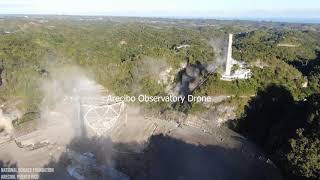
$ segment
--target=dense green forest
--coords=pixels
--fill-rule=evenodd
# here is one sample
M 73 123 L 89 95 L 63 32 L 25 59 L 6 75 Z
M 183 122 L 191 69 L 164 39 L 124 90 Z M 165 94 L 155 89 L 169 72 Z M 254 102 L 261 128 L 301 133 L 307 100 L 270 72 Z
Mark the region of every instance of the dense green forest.
M 297 178 L 320 179 L 320 119 L 319 115 L 320 71 L 320 36 L 319 27 L 314 25 L 298 25 L 266 23 L 258 24 L 250 22 L 219 22 L 214 26 L 195 26 L 192 21 L 157 23 L 145 20 L 111 21 L 82 21 L 70 18 L 55 19 L 50 17 L 48 22 L 42 19 L 6 18 L 0 20 L 0 69 L 1 75 L 0 98 L 1 104 L 14 100 L 20 100 L 19 108 L 24 112 L 37 112 L 42 98 L 39 81 L 50 77 L 50 71 L 54 68 L 66 65 L 76 65 L 86 69 L 88 74 L 93 74 L 93 78 L 109 90 L 118 95 L 134 95 L 141 93 L 152 95 L 166 94 L 166 84 L 158 83 L 160 71 L 151 67 L 159 67 L 161 71 L 171 68 L 173 77 L 181 70 L 181 64 L 188 60 L 192 64 L 198 62 L 202 64 L 217 63 L 217 53 L 209 42 L 215 38 L 225 37 L 230 32 L 235 33 L 235 37 L 233 57 L 248 63 L 252 70 L 252 78 L 247 80 L 221 81 L 219 72 L 223 68 L 219 66 L 216 72 L 204 75 L 205 82 L 192 93 L 203 96 L 232 95 L 236 98 L 244 95 L 250 102 L 239 104 L 239 119 L 230 122 L 230 126 L 256 143 L 269 154 L 271 158 L 289 179 Z M 182 110 L 185 112 L 203 111 L 203 107 L 192 104 Z M 169 104 L 157 104 L 161 107 L 171 108 Z M 190 45 L 186 48 L 176 48 L 181 45 Z M 173 108 L 176 111 L 182 108 Z M 207 24 L 211 22 L 201 22 Z
M 51 68 L 60 64 L 71 64 L 78 65 L 86 69 L 89 73 L 93 73 L 95 80 L 115 93 L 121 95 L 134 93 L 133 88 L 138 84 L 143 93 L 150 94 L 156 94 L 162 92 L 163 88 L 156 83 L 157 78 L 149 75 L 155 72 L 148 72 L 148 67 L 143 66 L 144 62 L 149 59 L 153 59 L 153 63 L 156 63 L 165 68 L 171 67 L 175 69 L 179 68 L 180 64 L 188 57 L 193 62 L 200 59 L 203 63 L 213 59 L 214 53 L 204 38 L 200 38 L 200 32 L 194 30 L 178 29 L 174 27 L 164 27 L 156 28 L 142 24 L 136 23 L 116 23 L 110 22 L 93 24 L 89 22 L 85 23 L 71 21 L 67 23 L 58 21 L 50 23 L 50 25 L 44 24 L 38 22 L 18 21 L 12 25 L 13 33 L 0 35 L 0 57 L 4 71 L 3 72 L 3 80 L 6 85 L 1 88 L 1 97 L 3 101 L 14 98 L 21 98 L 25 100 L 25 108 L 33 108 L 29 104 L 36 104 L 38 99 L 37 84 L 36 79 L 44 78 L 42 75 Z M 190 48 L 177 51 L 175 46 L 187 43 L 192 44 Z M 6 28 L 6 23 L 3 22 L 2 28 Z

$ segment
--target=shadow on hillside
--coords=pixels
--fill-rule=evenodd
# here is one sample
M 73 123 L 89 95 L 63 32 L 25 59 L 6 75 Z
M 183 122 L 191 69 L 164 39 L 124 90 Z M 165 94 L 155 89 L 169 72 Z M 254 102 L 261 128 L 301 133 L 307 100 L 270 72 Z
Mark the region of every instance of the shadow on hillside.
M 137 153 L 136 149 L 142 144 L 134 143 L 125 144 L 117 143 L 110 144 L 110 139 L 100 139 L 78 138 L 69 144 L 69 148 L 80 153 L 85 152 L 92 152 L 97 155 L 98 163 L 106 164 L 114 167 L 118 170 L 126 174 L 133 180 L 200 180 L 220 179 L 223 180 L 230 179 L 256 180 L 254 179 L 269 180 L 281 179 L 279 173 L 272 165 L 260 160 L 250 157 L 242 152 L 240 148 L 232 149 L 228 149 L 218 146 L 207 146 L 191 144 L 182 141 L 168 136 L 160 135 L 151 136 L 149 143 L 143 151 Z M 58 161 L 52 161 L 45 167 L 55 167 L 55 173 L 47 174 L 49 173 L 41 174 L 41 179 L 70 179 L 66 171 L 66 164 L 63 154 Z
M 299 127 L 300 119 L 304 117 L 305 113 L 301 107 L 301 104 L 295 102 L 291 94 L 285 87 L 276 85 L 271 85 L 266 88 L 262 90 L 258 91 L 257 95 L 250 100 L 247 106 L 245 106 L 244 113 L 241 118 L 234 121 L 238 122 L 236 130 L 250 139 L 264 149 L 267 153 L 272 154 L 274 147 L 278 147 L 285 143 L 289 138 L 295 134 L 296 127 Z
M 276 85 L 271 85 L 264 89 L 257 92 L 257 95 L 251 99 L 245 107 L 244 112 L 241 118 L 230 122 L 229 126 L 256 143 L 264 150 L 275 164 L 280 168 L 287 179 L 304 179 L 293 174 L 291 169 L 287 169 L 287 154 L 289 150 L 289 139 L 295 137 L 297 129 L 305 127 L 306 121 L 310 115 L 308 101 L 295 101 L 290 92 L 285 87 Z
M 317 52 L 317 57 L 315 59 L 309 60 L 295 60 L 288 63 L 300 71 L 304 76 L 308 76 L 313 71 L 316 66 L 320 66 L 320 52 Z
M 244 116 L 240 119 L 239 126 L 241 133 L 248 137 L 256 143 L 263 146 L 269 136 L 269 131 L 275 124 L 279 123 L 280 120 L 284 119 L 287 115 L 288 110 L 293 106 L 294 102 L 293 98 L 291 94 L 288 90 L 281 86 L 272 85 L 268 87 L 262 91 L 258 91 L 257 95 L 250 100 L 247 106 L 245 106 Z

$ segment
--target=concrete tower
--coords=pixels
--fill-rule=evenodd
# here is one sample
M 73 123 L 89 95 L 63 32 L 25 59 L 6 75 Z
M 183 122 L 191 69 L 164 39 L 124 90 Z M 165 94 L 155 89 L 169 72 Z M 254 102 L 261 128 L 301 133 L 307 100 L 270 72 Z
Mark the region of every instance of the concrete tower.
M 229 76 L 230 74 L 231 76 L 232 60 L 232 48 L 233 34 L 229 34 L 229 39 L 228 43 L 227 56 L 225 70 L 225 75 Z

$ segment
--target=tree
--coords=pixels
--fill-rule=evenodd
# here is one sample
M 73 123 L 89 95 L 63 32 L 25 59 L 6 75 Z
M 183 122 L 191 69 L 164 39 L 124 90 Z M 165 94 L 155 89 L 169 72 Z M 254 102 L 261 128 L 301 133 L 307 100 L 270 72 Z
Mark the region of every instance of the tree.
M 320 178 L 320 94 L 315 94 L 308 98 L 306 105 L 307 117 L 304 122 L 304 124 L 302 128 L 297 129 L 295 137 L 289 140 L 289 150 L 286 155 L 287 171 L 292 171 L 295 175 L 309 178 L 318 179 Z

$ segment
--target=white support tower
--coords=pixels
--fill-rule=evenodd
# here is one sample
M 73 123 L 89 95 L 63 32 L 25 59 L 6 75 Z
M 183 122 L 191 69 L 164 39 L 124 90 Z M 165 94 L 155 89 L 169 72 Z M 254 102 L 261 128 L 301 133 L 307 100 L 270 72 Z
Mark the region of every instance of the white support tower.
M 228 45 L 226 61 L 225 66 L 225 71 L 222 75 L 221 80 L 230 81 L 238 79 L 247 79 L 251 77 L 251 70 L 247 68 L 247 67 L 246 63 L 238 61 L 232 58 L 232 48 L 233 38 L 233 34 L 229 34 Z M 238 69 L 234 70 L 232 70 L 232 68 L 235 65 L 239 66 L 238 67 Z
M 229 76 L 231 75 L 232 61 L 232 46 L 233 38 L 233 34 L 229 34 L 228 47 L 227 52 L 227 56 L 225 70 L 225 75 Z

